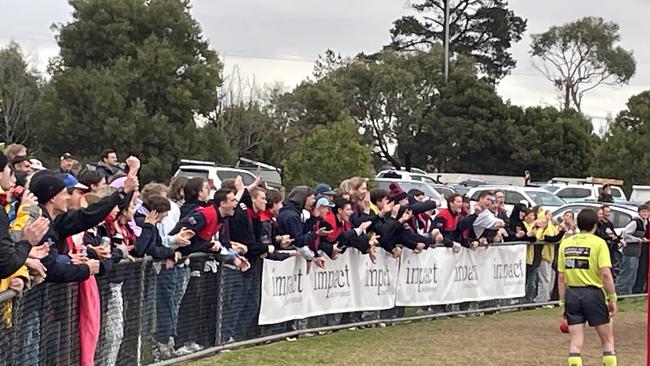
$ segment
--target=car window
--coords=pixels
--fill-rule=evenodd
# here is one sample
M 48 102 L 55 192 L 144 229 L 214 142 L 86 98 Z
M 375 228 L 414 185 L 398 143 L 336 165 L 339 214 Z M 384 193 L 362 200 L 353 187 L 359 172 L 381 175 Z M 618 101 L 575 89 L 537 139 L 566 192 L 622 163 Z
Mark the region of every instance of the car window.
M 474 201 L 478 201 L 479 196 L 485 191 L 483 190 L 478 190 L 472 194 L 470 198 L 470 199 Z
M 190 178 L 200 177 L 201 178 L 208 179 L 208 171 L 206 170 L 186 169 L 182 169 L 178 172 L 177 176 L 184 176 Z
M 610 218 L 610 220 L 614 225 L 615 228 L 622 228 L 626 226 L 632 219 L 632 216 L 620 211 L 614 210 L 612 210 Z
M 242 176 L 242 179 L 245 186 L 251 185 L 255 180 L 255 178 L 252 173 L 243 172 L 232 170 L 217 170 L 217 176 L 222 183 L 226 179 L 232 178 L 234 179 L 238 176 Z
M 511 205 L 521 203 L 521 201 L 528 201 L 523 195 L 517 192 L 513 191 L 506 191 L 505 203 Z
M 555 192 L 561 188 L 557 186 L 545 185 L 541 187 L 551 192 Z
M 565 204 L 565 201 L 564 201 L 554 194 L 546 191 L 542 191 L 524 190 L 529 195 L 536 205 L 545 206 L 561 206 Z
M 623 191 L 618 187 L 611 187 L 612 189 L 612 196 L 615 198 L 621 198 L 625 195 L 623 195 Z M 599 196 L 602 192 L 603 188 L 599 186 L 598 191 Z
M 444 187 L 437 186 L 435 189 L 438 193 L 442 195 L 445 199 L 449 199 L 451 196 L 451 195 L 455 193 L 455 191 L 451 189 Z
M 564 188 L 559 190 L 555 192 L 558 197 L 563 198 L 587 198 L 591 196 L 592 192 L 590 189 L 584 188 L 570 187 L 568 188 Z
M 409 176 L 411 177 L 411 180 L 416 181 L 422 181 L 422 176 L 414 175 Z

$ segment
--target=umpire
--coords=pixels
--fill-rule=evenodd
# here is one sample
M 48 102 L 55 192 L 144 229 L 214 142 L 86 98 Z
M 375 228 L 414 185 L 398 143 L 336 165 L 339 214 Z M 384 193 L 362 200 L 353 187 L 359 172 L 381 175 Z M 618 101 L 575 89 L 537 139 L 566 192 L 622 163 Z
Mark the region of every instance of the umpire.
M 558 269 L 558 282 L 560 305 L 564 307 L 563 313 L 569 325 L 570 339 L 570 346 L 568 362 L 568 366 L 583 366 L 582 360 L 580 355 L 584 337 L 584 325 L 587 321 L 590 326 L 595 328 L 601 340 L 603 351 L 603 366 L 617 366 L 617 360 L 615 350 L 612 324 L 610 320 L 617 311 L 617 301 L 612 274 L 610 257 L 608 247 L 604 240 L 593 234 L 597 231 L 598 218 L 597 213 L 590 209 L 582 209 L 577 218 L 577 223 L 580 233 L 567 238 L 562 241 L 559 248 Z

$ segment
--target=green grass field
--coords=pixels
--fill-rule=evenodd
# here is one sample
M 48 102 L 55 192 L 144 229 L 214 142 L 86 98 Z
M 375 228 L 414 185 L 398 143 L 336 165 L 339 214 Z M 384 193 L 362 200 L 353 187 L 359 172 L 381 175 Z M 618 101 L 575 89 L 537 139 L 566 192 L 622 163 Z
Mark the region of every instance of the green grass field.
M 515 365 L 565 365 L 569 336 L 559 331 L 559 308 L 514 312 L 487 316 L 421 321 L 380 328 L 361 329 L 353 331 L 340 331 L 326 335 L 300 339 L 294 342 L 280 342 L 222 353 L 213 357 L 188 364 L 192 366 L 225 365 L 356 365 L 473 365 L 488 366 Z M 620 309 L 614 321 L 615 335 L 620 365 L 645 365 L 646 300 L 628 300 L 620 303 Z M 584 365 L 600 365 L 600 343 L 594 330 L 588 329 L 583 356 Z

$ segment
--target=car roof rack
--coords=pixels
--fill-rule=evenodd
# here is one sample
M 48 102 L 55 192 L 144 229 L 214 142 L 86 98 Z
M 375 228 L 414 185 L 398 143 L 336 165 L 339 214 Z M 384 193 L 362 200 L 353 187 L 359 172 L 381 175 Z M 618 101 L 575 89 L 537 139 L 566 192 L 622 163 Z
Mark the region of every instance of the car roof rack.
M 185 165 L 208 166 L 216 166 L 215 162 L 205 161 L 186 159 L 180 159 L 180 163 L 181 165 Z

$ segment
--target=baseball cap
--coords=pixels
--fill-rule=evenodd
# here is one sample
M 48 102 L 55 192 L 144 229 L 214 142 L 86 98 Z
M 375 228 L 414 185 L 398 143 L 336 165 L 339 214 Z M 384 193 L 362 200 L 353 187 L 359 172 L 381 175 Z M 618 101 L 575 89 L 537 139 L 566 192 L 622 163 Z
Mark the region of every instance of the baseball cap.
M 31 164 L 31 167 L 34 171 L 39 170 L 44 170 L 46 169 L 43 165 L 41 161 L 37 159 L 29 159 Z
M 75 158 L 71 153 L 67 152 L 63 154 L 60 158 L 60 160 L 65 160 L 70 159 L 74 160 Z
M 321 197 L 321 198 L 317 200 L 316 204 L 316 208 L 323 206 L 328 207 L 334 207 L 334 205 L 333 203 L 329 201 L 329 199 L 325 197 Z
M 336 192 L 332 190 L 331 186 L 325 183 L 320 183 L 315 187 L 314 192 L 316 196 L 328 195 L 332 195 L 332 196 L 336 195 Z
M 64 182 L 67 189 L 71 190 L 72 189 L 80 189 L 85 191 L 89 190 L 87 186 L 83 184 L 78 182 L 78 181 L 73 175 L 69 174 L 61 174 L 59 175 L 58 175 Z

